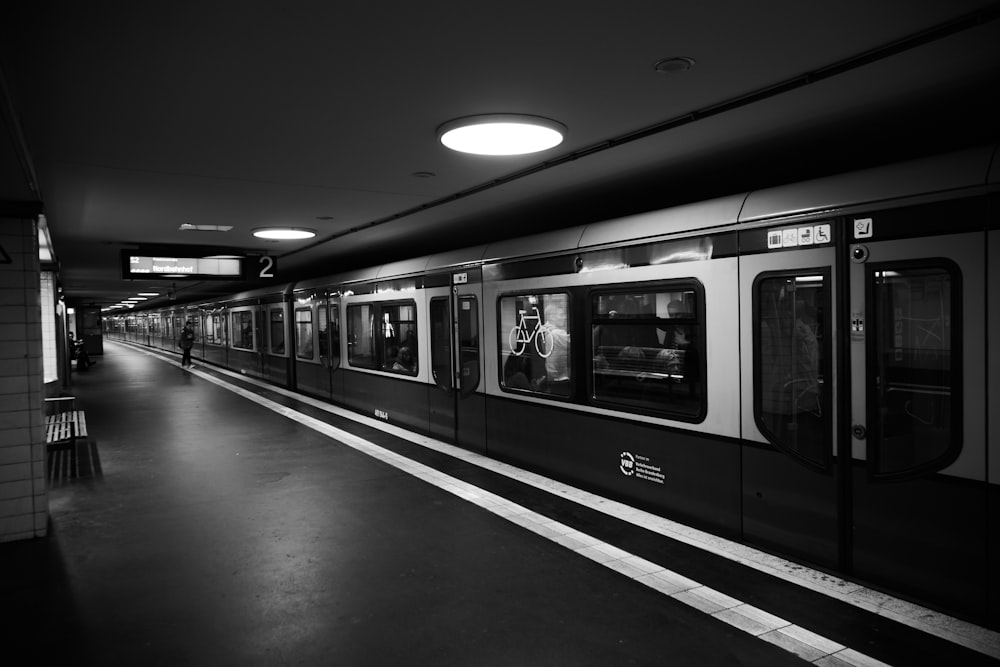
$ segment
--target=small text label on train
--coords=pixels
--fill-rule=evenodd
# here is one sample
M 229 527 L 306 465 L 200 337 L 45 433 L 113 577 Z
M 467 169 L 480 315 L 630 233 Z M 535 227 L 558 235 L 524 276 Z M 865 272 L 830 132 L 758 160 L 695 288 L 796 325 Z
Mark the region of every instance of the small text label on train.
M 374 416 L 379 419 L 386 421 L 389 421 L 389 417 L 388 412 L 380 409 L 374 409 Z
M 650 458 L 646 456 L 632 453 L 627 451 L 622 451 L 620 457 L 620 461 L 619 468 L 622 474 L 628 477 L 633 477 L 660 484 L 665 484 L 665 476 L 660 466 L 653 464 Z

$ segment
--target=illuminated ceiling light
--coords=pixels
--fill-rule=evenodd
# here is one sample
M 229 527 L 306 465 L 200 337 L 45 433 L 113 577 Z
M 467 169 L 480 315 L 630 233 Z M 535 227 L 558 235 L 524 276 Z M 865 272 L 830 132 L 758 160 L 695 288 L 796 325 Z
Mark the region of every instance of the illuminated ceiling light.
M 126 301 L 144 301 L 148 299 L 145 297 L 138 296 L 136 297 L 131 297 L 125 300 Z
M 513 114 L 492 114 L 462 118 L 447 122 L 438 129 L 439 141 L 448 148 L 461 152 L 483 155 L 502 156 L 529 154 L 553 148 L 561 143 L 566 132 L 566 127 L 555 121 L 541 117 Z
M 139 296 L 148 297 L 152 297 L 159 296 L 159 293 L 155 292 L 139 292 L 138 294 Z
M 313 230 L 301 228 L 285 227 L 270 227 L 266 228 L 253 229 L 253 236 L 264 239 L 275 240 L 297 240 L 313 238 L 317 233 Z

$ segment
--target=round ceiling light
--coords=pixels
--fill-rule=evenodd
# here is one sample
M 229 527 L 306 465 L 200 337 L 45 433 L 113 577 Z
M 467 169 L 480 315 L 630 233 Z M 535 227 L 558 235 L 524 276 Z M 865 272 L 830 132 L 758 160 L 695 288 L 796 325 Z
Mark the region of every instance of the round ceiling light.
M 457 119 L 443 124 L 438 130 L 439 139 L 444 146 L 456 151 L 481 155 L 502 156 L 529 154 L 553 148 L 561 143 L 566 132 L 566 127 L 556 121 L 534 116 L 514 114 L 490 114 Z
M 664 58 L 654 63 L 654 68 L 657 72 L 667 74 L 676 74 L 690 70 L 695 65 L 695 59 L 688 57 L 671 57 Z
M 271 240 L 299 240 L 312 238 L 316 236 L 316 232 L 310 229 L 286 227 L 255 228 L 252 233 L 254 237 Z

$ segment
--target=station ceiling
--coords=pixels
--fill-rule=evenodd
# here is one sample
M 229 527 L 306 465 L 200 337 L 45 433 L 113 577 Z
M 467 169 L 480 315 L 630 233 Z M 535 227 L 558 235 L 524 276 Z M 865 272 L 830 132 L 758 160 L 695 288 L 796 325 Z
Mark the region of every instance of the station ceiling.
M 39 209 L 50 231 L 66 300 L 72 305 L 108 305 L 144 290 L 162 293 L 146 304 L 161 305 L 169 293 L 184 301 L 235 291 L 235 284 L 178 280 L 124 281 L 120 269 L 121 251 L 269 255 L 277 259 L 280 280 L 331 273 L 993 141 L 1000 135 L 1000 5 L 966 0 L 846 0 L 824 4 L 796 0 L 691 2 L 542 2 L 216 3 L 77 3 L 36 0 L 7 8 L 0 32 L 0 64 L 5 85 L 0 133 L 0 214 Z M 520 157 L 485 157 L 452 152 L 437 141 L 438 126 L 455 118 L 490 113 L 525 113 L 553 119 L 569 128 L 561 146 Z M 274 224 L 316 229 L 313 240 L 273 242 L 255 239 L 249 231 Z

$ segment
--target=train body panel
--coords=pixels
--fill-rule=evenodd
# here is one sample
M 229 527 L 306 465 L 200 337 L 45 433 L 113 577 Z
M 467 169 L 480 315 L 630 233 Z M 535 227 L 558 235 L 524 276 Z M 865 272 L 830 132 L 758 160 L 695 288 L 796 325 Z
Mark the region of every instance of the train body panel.
M 599 413 L 571 412 L 540 403 L 528 403 L 491 395 L 487 400 L 487 422 L 490 426 L 488 445 L 490 455 L 532 469 L 543 470 L 558 479 L 733 539 L 740 538 L 740 449 L 738 441 L 704 436 L 692 431 L 667 429 L 638 421 L 611 419 Z
M 1000 521 L 1000 444 L 996 435 L 1000 401 L 1000 208 L 993 145 L 944 156 L 682 206 L 247 292 L 196 308 L 172 307 L 108 329 L 128 340 L 173 351 L 179 325 L 192 313 L 200 322 L 198 357 L 536 471 L 708 530 L 843 574 L 996 628 L 1000 623 Z

